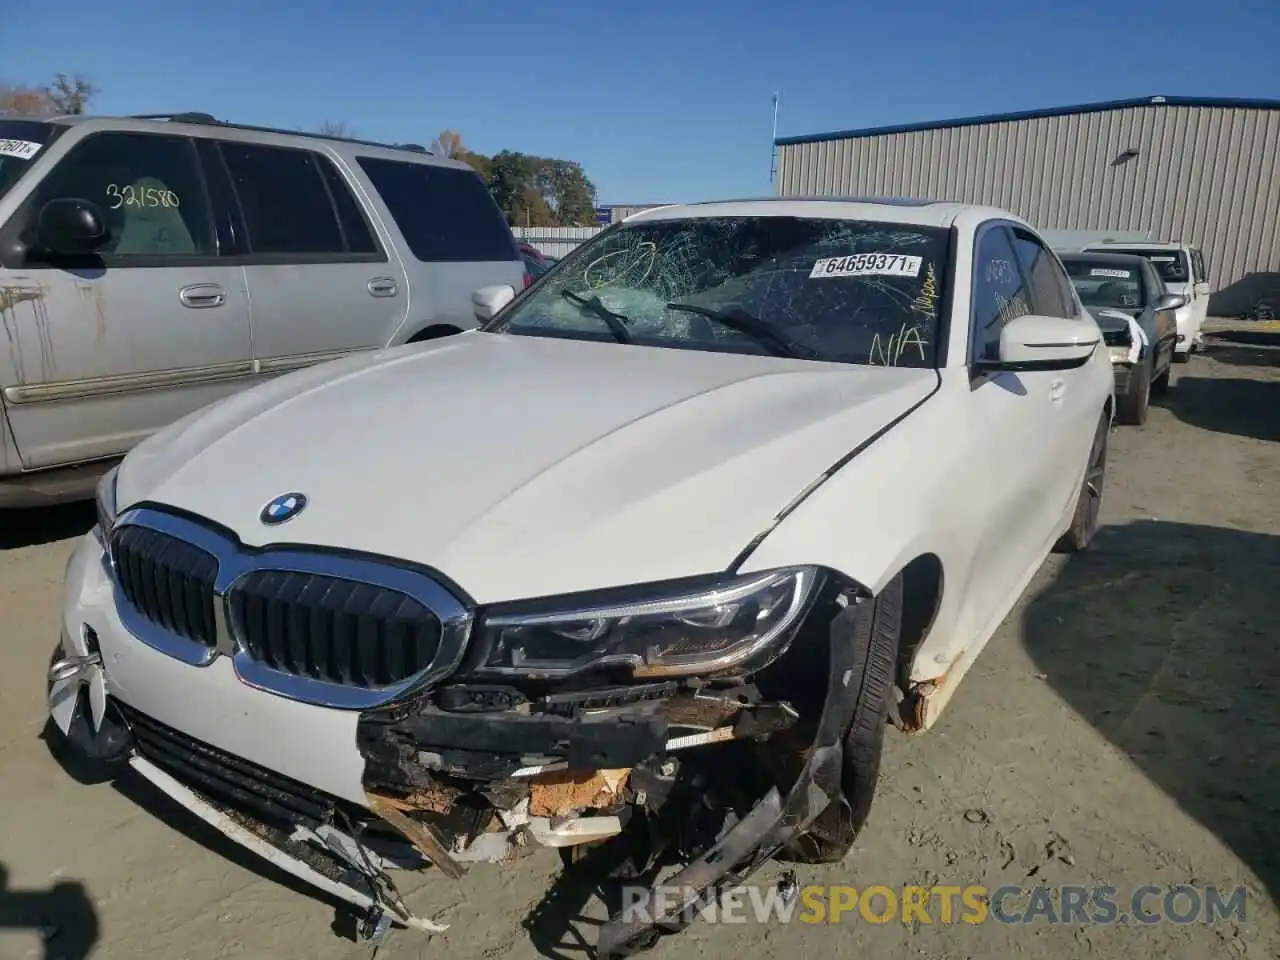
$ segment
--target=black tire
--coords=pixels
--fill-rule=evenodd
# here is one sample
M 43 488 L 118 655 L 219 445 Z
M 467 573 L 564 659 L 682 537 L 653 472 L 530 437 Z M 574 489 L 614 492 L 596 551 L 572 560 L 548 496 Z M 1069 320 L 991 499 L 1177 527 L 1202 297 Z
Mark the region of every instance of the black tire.
M 866 602 L 864 608 L 854 620 L 851 639 L 857 688 L 852 718 L 843 743 L 842 798 L 821 813 L 806 833 L 791 844 L 786 852 L 790 859 L 810 863 L 837 863 L 848 853 L 868 817 L 878 782 L 883 743 L 890 708 L 894 705 L 894 681 L 901 631 L 903 600 L 903 580 L 899 573 L 875 598 Z
M 1140 426 L 1146 422 L 1148 414 L 1152 389 L 1152 360 L 1148 360 L 1134 367 L 1129 378 L 1125 393 L 1117 398 L 1117 422 L 1127 425 Z
M 1100 419 L 1089 454 L 1071 525 L 1055 547 L 1056 551 L 1062 553 L 1079 553 L 1088 548 L 1098 529 L 1105 479 L 1107 446 L 1109 426 L 1105 413 Z
M 421 343 L 455 335 L 462 332 L 460 328 L 449 325 L 427 327 L 415 333 L 407 339 L 405 343 Z
M 1180 352 L 1175 350 L 1172 358 L 1174 363 L 1184 364 L 1189 362 L 1191 353 L 1191 349 L 1189 347 L 1188 350 Z

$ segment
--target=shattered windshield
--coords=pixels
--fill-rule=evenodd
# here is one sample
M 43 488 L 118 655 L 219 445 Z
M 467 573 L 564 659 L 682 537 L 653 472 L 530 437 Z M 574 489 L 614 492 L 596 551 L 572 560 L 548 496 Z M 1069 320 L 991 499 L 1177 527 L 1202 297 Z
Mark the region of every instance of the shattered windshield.
M 0 197 L 3 197 L 29 167 L 36 154 L 52 139 L 56 128 L 51 124 L 27 120 L 0 120 Z
M 947 229 L 883 222 L 773 216 L 739 216 L 639 222 L 608 230 L 574 251 L 555 274 L 546 277 L 521 301 L 486 327 L 487 332 L 606 340 L 673 348 L 776 355 L 843 363 L 928 367 L 935 366 L 939 311 L 943 302 L 949 237 Z

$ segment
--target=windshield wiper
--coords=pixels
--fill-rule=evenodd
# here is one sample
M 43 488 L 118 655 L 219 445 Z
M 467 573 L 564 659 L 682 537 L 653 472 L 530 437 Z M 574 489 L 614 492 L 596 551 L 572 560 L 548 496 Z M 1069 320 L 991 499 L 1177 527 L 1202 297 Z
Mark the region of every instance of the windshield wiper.
M 603 320 L 615 340 L 620 343 L 629 344 L 634 342 L 633 336 L 623 323 L 628 321 L 627 317 L 609 310 L 602 302 L 598 295 L 587 298 L 565 288 L 560 294 L 566 299 Z
M 816 357 L 815 351 L 793 340 L 768 323 L 737 307 L 718 310 L 693 304 L 669 303 L 665 306 L 669 310 L 688 312 L 703 316 L 750 337 L 765 347 L 775 356 L 791 358 L 812 359 Z

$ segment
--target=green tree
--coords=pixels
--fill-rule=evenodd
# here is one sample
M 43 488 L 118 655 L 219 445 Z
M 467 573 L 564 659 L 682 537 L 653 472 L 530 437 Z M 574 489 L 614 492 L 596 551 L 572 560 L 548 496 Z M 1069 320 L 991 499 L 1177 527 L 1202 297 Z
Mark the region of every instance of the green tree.
M 472 152 L 468 152 L 461 158 L 473 168 L 487 184 L 491 173 L 491 162 L 490 158 L 482 154 Z
M 587 226 L 593 223 L 596 198 L 596 190 L 578 163 L 572 161 L 546 160 L 546 178 L 552 194 L 556 218 L 559 224 L 565 226 Z
M 584 226 L 593 224 L 596 190 L 578 163 L 504 150 L 489 157 L 469 149 L 458 132 L 447 129 L 440 132 L 432 146 L 432 154 L 463 160 L 475 169 L 487 185 L 496 202 L 511 224 L 521 226 Z
M 497 204 L 514 226 L 547 226 L 556 224 L 553 212 L 543 193 L 540 158 L 504 149 L 489 160 L 488 186 Z

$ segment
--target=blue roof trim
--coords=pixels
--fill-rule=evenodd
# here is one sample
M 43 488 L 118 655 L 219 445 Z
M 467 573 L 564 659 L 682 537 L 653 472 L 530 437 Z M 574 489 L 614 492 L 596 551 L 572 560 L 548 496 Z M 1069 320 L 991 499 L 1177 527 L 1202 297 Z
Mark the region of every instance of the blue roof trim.
M 1280 100 L 1251 98 L 1178 97 L 1156 95 L 1147 97 L 1023 111 L 992 114 L 953 119 L 876 127 L 776 138 L 775 145 L 782 146 L 968 126 L 992 123 L 1053 117 L 1143 106 L 1191 106 L 1280 110 Z

